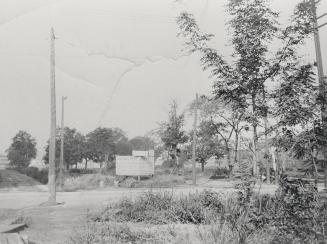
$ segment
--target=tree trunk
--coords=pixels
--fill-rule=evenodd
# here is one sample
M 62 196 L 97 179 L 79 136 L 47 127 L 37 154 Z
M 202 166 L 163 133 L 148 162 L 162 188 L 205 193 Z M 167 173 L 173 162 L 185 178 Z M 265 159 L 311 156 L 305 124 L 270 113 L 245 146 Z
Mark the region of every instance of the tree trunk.
M 85 159 L 85 169 L 87 169 L 87 165 L 88 161 L 89 160 Z
M 203 160 L 201 163 L 201 172 L 204 172 L 204 168 L 205 162 Z
M 267 114 L 264 119 L 265 121 L 265 154 L 264 158 L 265 160 L 266 170 L 267 184 L 270 184 L 270 168 L 269 157 L 269 153 L 268 136 L 268 123 Z
M 227 161 L 229 172 L 229 177 L 231 177 L 231 170 L 232 166 L 231 164 L 230 149 L 228 144 L 225 140 L 225 147 L 227 148 L 225 148 L 227 156 Z
M 235 141 L 234 152 L 235 150 L 234 155 L 234 165 L 235 165 L 237 164 L 239 159 L 238 158 L 238 149 L 239 137 L 238 132 L 235 132 Z
M 257 124 L 253 125 L 253 163 L 252 161 L 253 165 L 252 164 L 253 168 L 253 175 L 256 176 L 258 175 L 257 158 L 257 146 L 258 142 L 257 129 L 257 125 L 255 125 Z
M 257 126 L 257 122 L 253 122 L 253 157 L 252 168 L 253 166 L 253 175 L 256 176 L 258 175 L 257 158 L 257 147 L 258 143 Z M 256 104 L 255 100 L 256 96 L 254 95 L 252 95 L 252 108 L 253 116 L 255 115 L 256 111 Z

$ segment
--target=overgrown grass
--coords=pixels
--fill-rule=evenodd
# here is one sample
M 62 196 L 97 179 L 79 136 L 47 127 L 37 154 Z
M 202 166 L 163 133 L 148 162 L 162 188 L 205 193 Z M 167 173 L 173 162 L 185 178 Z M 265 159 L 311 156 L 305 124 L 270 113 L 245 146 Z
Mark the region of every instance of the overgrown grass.
M 36 167 L 27 167 L 25 168 L 21 167 L 13 168 L 13 170 L 15 170 L 22 174 L 26 175 L 34 179 L 43 184 L 47 184 L 48 182 L 48 170 L 46 169 L 39 169 Z
M 142 178 L 140 182 L 138 182 L 136 178 L 132 177 L 128 177 L 121 181 L 119 184 L 120 187 L 133 188 L 170 188 L 175 187 L 184 183 L 185 181 L 183 176 L 173 175 L 156 175 L 150 178 Z
M 221 202 L 221 197 L 216 192 L 206 191 L 199 193 L 190 194 L 186 196 L 174 197 L 172 192 L 165 191 L 163 192 L 156 192 L 151 191 L 144 193 L 135 199 L 127 198 L 122 198 L 119 202 L 109 206 L 101 213 L 93 219 L 100 221 L 114 220 L 121 222 L 129 221 L 134 222 L 142 222 L 154 224 L 183 223 L 189 223 L 198 224 L 209 223 L 219 217 L 221 212 L 223 209 L 223 205 Z
M 148 229 L 132 229 L 129 225 L 111 222 L 103 222 L 99 223 L 93 222 L 87 222 L 84 227 L 78 230 L 72 235 L 67 243 L 70 244 L 94 244 L 98 243 L 115 244 L 131 243 L 135 244 L 152 243 L 163 244 L 170 240 L 167 235 L 161 234 L 157 231 L 153 231 Z
M 104 226 L 109 226 L 105 232 L 110 241 L 104 242 L 97 240 L 93 242 L 78 242 L 81 243 L 144 243 L 178 243 L 236 243 L 240 244 L 251 243 L 283 244 L 308 243 L 326 243 L 327 239 L 326 231 L 327 227 L 327 199 L 321 196 L 314 187 L 307 187 L 301 180 L 295 181 L 281 180 L 281 186 L 274 196 L 266 196 L 255 195 L 253 191 L 255 182 L 253 179 L 246 179 L 236 186 L 237 191 L 234 195 L 224 196 L 212 191 L 206 191 L 186 195 L 174 196 L 173 192 L 163 191 L 159 192 L 149 191 L 133 199 L 125 197 L 116 203 L 109 206 L 102 211 L 89 217 L 89 223 L 97 227 L 91 231 L 96 238 L 104 234 L 97 232 Z M 150 226 L 151 232 L 144 233 L 129 227 L 143 225 Z M 183 226 L 186 228 L 179 228 L 175 226 Z M 82 234 L 84 239 L 88 237 Z
M 64 184 L 63 191 L 67 191 L 86 190 L 95 189 L 100 187 L 113 186 L 115 177 L 114 176 L 98 174 L 83 174 L 85 175 L 81 175 L 74 177 L 70 177 L 66 178 Z

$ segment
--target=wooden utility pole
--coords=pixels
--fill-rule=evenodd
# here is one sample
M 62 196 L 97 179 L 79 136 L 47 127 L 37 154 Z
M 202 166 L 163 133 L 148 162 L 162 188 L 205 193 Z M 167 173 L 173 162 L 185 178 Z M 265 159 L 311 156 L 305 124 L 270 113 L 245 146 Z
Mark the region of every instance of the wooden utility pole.
M 327 138 L 327 120 L 326 87 L 326 78 L 324 75 L 323 64 L 321 50 L 319 31 L 319 27 L 320 28 L 327 24 L 327 23 L 325 23 L 319 26 L 318 23 L 318 19 L 322 18 L 323 17 L 327 15 L 325 14 L 321 15 L 323 16 L 317 17 L 317 9 L 316 4 L 320 1 L 316 2 L 316 0 L 311 0 L 311 4 L 313 16 L 314 39 L 315 44 L 316 58 L 318 73 L 319 85 L 319 89 L 321 101 L 321 114 L 322 126 L 324 138 Z M 327 189 L 327 164 L 325 164 L 324 171 L 325 174 L 324 181 L 325 188 Z M 327 159 L 327 145 L 324 145 L 323 151 L 324 161 L 326 161 Z
M 196 150 L 197 132 L 197 119 L 198 101 L 198 94 L 196 94 L 195 106 L 194 111 L 194 116 L 193 133 L 193 143 L 192 160 L 192 168 L 193 178 L 192 176 L 193 181 L 193 185 L 196 185 Z
M 51 128 L 49 148 L 49 166 L 48 181 L 49 191 L 50 195 L 48 200 L 49 204 L 56 204 L 56 170 L 55 161 L 56 127 L 56 104 L 55 81 L 55 39 L 54 30 L 52 26 L 50 34 L 51 43 L 50 46 L 50 91 L 51 97 L 50 101 L 51 107 Z
M 59 178 L 60 182 L 59 184 L 62 190 L 63 187 L 64 179 L 63 173 L 64 167 L 64 103 L 67 98 L 68 97 L 62 96 L 62 108 L 61 125 L 61 140 L 60 157 L 60 163 Z

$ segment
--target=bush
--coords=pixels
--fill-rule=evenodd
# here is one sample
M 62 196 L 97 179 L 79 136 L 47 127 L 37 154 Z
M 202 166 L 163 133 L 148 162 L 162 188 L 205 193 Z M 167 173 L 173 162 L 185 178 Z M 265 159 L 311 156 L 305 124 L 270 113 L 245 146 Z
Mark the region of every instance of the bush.
M 42 169 L 40 170 L 36 167 L 27 167 L 25 168 L 20 167 L 16 168 L 12 168 L 22 174 L 26 175 L 34 179 L 43 184 L 47 184 L 48 182 L 48 170 L 46 169 Z
M 96 173 L 96 170 L 94 169 L 89 169 L 81 168 L 83 169 L 77 168 L 71 168 L 73 169 L 69 169 L 69 174 L 92 174 Z
M 139 182 L 133 177 L 126 177 L 122 180 L 120 181 L 119 186 L 123 187 L 134 188 L 170 188 L 184 183 L 185 181 L 183 176 L 173 175 L 156 175 L 152 177 L 143 178 L 142 177 L 140 182 Z
M 85 226 L 78 230 L 70 237 L 70 241 L 67 243 L 74 244 L 103 244 L 101 243 L 116 244 L 131 243 L 135 244 L 148 243 L 166 243 L 164 240 L 158 237 L 158 233 L 154 233 L 153 231 L 146 230 L 132 230 L 128 225 L 124 224 L 115 223 L 109 222 L 100 223 L 88 222 Z
M 223 208 L 220 197 L 217 193 L 209 191 L 205 191 L 199 194 L 199 193 L 190 194 L 187 196 L 181 196 L 178 198 L 173 198 L 173 194 L 169 192 L 162 192 L 154 193 L 153 190 L 145 193 L 133 200 L 128 198 L 124 198 L 117 203 L 110 206 L 101 213 L 98 219 L 107 220 L 115 220 L 123 222 L 127 221 L 138 222 L 145 222 L 154 224 L 181 223 L 192 223 L 196 224 L 205 223 L 209 223 L 214 219 L 218 217 Z
M 66 191 L 73 191 L 80 190 L 93 189 L 101 187 L 112 186 L 114 185 L 114 177 L 112 176 L 107 176 L 99 174 L 87 174 L 75 177 L 70 177 L 65 179 L 63 190 Z
M 276 197 L 274 200 L 273 208 L 271 208 L 270 217 L 272 223 L 277 230 L 274 243 L 287 243 L 293 240 L 297 240 L 301 243 L 308 243 L 311 241 L 317 241 L 315 242 L 323 241 L 326 236 L 324 232 L 324 226 L 327 222 L 326 217 L 326 202 L 319 195 L 316 187 L 312 185 L 309 185 L 301 179 L 289 179 L 286 177 L 282 177 L 280 183 L 280 190 Z
M 211 179 L 221 179 L 228 178 L 229 172 L 230 171 L 226 168 L 216 168 L 212 174 L 210 178 Z
M 166 160 L 162 163 L 162 167 L 165 168 L 172 168 L 176 166 L 176 164 L 175 160 L 169 159 L 170 160 Z

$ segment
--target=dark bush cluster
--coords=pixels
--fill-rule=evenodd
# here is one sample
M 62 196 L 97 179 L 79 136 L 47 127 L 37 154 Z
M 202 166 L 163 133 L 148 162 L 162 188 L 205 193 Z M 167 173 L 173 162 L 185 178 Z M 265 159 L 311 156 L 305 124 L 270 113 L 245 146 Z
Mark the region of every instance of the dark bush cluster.
M 225 168 L 218 168 L 220 167 L 216 168 L 210 178 L 211 179 L 221 179 L 228 178 L 229 173 L 230 173 L 229 169 Z
M 89 169 L 81 168 L 83 169 L 77 168 L 71 168 L 73 169 L 69 169 L 69 174 L 91 174 L 96 173 L 96 170 L 94 169 Z
M 41 170 L 36 167 L 28 167 L 24 168 L 22 167 L 18 167 L 13 169 L 17 171 L 20 173 L 28 176 L 34 179 L 43 184 L 47 184 L 48 182 L 48 170 L 46 169 L 41 169 Z
M 211 191 L 206 191 L 199 193 L 190 194 L 187 196 L 181 196 L 178 198 L 174 198 L 172 193 L 166 192 L 154 192 L 150 191 L 133 200 L 128 198 L 124 198 L 116 204 L 108 207 L 100 216 L 98 219 L 107 220 L 130 221 L 135 222 L 146 222 L 155 224 L 178 223 L 190 223 L 197 224 L 204 223 L 209 223 L 220 215 L 220 212 L 223 208 L 219 194 Z

